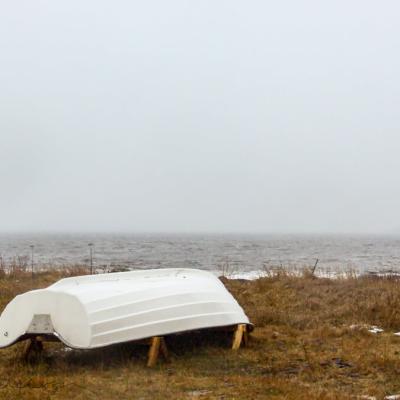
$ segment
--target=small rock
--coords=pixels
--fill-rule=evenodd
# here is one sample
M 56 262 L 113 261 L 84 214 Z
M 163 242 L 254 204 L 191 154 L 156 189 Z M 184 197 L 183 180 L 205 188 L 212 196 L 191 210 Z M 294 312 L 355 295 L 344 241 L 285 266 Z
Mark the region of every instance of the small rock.
M 396 394 L 394 395 L 389 395 L 383 398 L 386 400 L 400 400 L 400 394 Z
M 351 367 L 353 366 L 349 363 L 345 361 L 340 358 L 333 358 L 332 361 L 340 368 L 346 368 Z

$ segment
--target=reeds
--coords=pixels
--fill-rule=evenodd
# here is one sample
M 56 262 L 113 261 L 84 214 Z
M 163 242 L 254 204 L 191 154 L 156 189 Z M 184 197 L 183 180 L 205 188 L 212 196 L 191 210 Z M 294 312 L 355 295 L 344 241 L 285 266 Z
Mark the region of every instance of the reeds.
M 146 355 L 143 349 L 129 343 L 119 346 L 83 352 L 77 351 L 64 351 L 61 344 L 49 344 L 46 357 L 37 364 L 25 364 L 21 361 L 22 343 L 0 351 L 0 399 L 96 399 L 194 399 L 356 399 L 362 396 L 375 396 L 377 400 L 400 392 L 400 338 L 392 334 L 400 330 L 400 316 L 398 312 L 400 304 L 399 278 L 390 277 L 359 277 L 356 273 L 338 279 L 320 278 L 306 271 L 288 271 L 283 268 L 269 268 L 264 277 L 253 281 L 222 279 L 225 284 L 245 310 L 255 327 L 249 347 L 234 353 L 229 350 L 230 337 L 224 333 L 188 334 L 167 338 L 172 356 L 171 364 L 160 363 L 153 371 L 144 369 Z M 48 286 L 60 278 L 88 272 L 86 265 L 60 269 L 40 270 L 33 281 L 29 269 L 13 268 L 14 273 L 0 275 L 0 308 L 4 307 L 14 296 L 30 289 Z M 385 331 L 378 334 L 369 333 L 368 328 L 372 325 L 379 325 Z

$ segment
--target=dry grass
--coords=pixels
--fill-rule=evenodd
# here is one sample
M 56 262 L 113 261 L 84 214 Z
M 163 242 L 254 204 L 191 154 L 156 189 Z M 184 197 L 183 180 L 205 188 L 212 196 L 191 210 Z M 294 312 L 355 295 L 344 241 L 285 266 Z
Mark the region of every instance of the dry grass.
M 250 345 L 236 353 L 229 350 L 229 337 L 222 333 L 167 338 L 173 361 L 168 364 L 161 362 L 153 369 L 144 368 L 147 349 L 129 344 L 84 352 L 71 351 L 65 352 L 61 344 L 49 344 L 45 357 L 39 363 L 27 364 L 21 361 L 22 343 L 0 351 L 0 399 L 164 399 L 344 399 L 367 395 L 382 399 L 389 394 L 400 393 L 400 337 L 393 336 L 393 332 L 400 330 L 400 300 L 399 281 L 394 279 L 362 278 L 351 277 L 339 280 L 317 279 L 307 274 L 301 277 L 281 274 L 249 282 L 224 280 L 227 287 L 234 294 L 256 326 Z M 0 277 L 0 305 L 1 309 L 17 294 L 35 287 L 44 287 L 65 275 L 79 274 L 86 271 L 73 269 L 66 271 L 41 272 L 32 280 L 29 273 L 21 271 Z M 362 326 L 379 325 L 386 330 L 378 335 L 371 334 Z

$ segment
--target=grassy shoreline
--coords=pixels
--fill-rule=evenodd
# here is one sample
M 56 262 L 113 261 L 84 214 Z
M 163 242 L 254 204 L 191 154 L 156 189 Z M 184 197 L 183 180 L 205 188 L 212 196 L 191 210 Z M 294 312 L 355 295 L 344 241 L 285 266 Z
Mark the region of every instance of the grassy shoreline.
M 384 277 L 349 277 L 341 279 L 316 278 L 306 272 L 301 276 L 281 273 L 252 281 L 221 279 L 237 299 L 256 327 L 249 346 L 236 353 L 229 350 L 229 338 L 225 335 L 186 335 L 179 338 L 169 338 L 169 347 L 172 354 L 172 362 L 168 364 L 161 362 L 153 369 L 145 369 L 145 348 L 128 344 L 90 351 L 65 351 L 62 344 L 48 344 L 45 357 L 38 363 L 26 364 L 21 359 L 22 343 L 0 351 L 0 399 L 7 399 L 156 399 L 335 399 L 356 398 L 363 395 L 374 396 L 378 399 L 400 392 L 400 338 L 392 334 L 400 330 L 400 279 Z M 30 272 L 17 271 L 0 276 L 0 310 L 16 295 L 31 289 L 47 286 L 62 277 L 85 273 L 84 269 L 41 271 L 32 280 Z M 377 325 L 385 331 L 377 335 L 367 331 L 371 325 Z

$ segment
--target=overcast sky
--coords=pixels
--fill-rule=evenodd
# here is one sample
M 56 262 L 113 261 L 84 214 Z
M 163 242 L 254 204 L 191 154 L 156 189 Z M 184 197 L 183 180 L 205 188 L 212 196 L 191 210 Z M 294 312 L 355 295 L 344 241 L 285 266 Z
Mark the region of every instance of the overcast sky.
M 335 232 L 400 233 L 400 108 L 400 5 L 398 1 L 242 1 L 231 0 L 107 1 L 2 0 L 0 20 L 0 231 L 265 232 Z

